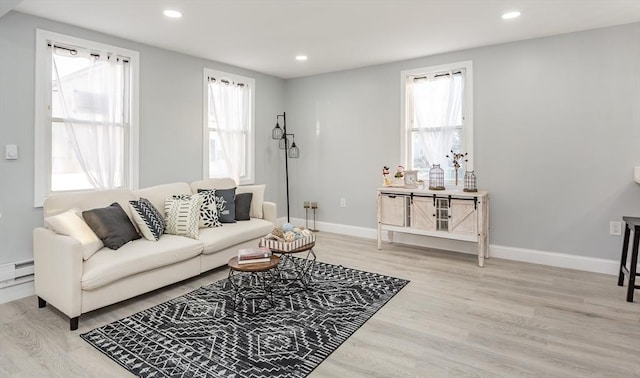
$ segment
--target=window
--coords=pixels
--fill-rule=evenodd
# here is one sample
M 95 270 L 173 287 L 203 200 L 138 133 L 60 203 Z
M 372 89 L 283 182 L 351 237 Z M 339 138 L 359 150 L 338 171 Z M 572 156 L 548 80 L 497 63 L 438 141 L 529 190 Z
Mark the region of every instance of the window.
M 204 68 L 205 106 L 204 144 L 203 165 L 204 169 L 203 178 L 229 177 L 233 178 L 240 184 L 252 184 L 254 179 L 254 112 L 255 80 L 250 78 L 212 70 Z
M 458 174 L 462 177 L 464 169 L 473 170 L 472 79 L 472 62 L 467 62 L 405 71 L 401 73 L 403 100 L 403 113 L 402 158 L 409 170 L 417 170 L 419 179 L 428 179 L 429 168 L 434 164 L 439 164 L 445 170 L 445 180 L 454 180 L 455 170 L 452 161 L 445 156 L 451 156 L 451 150 L 455 153 L 467 153 L 466 160 Z
M 137 94 L 138 53 L 136 52 L 50 32 L 38 30 L 36 50 L 36 133 L 35 205 L 40 207 L 48 194 L 55 192 L 123 188 L 135 188 L 137 184 Z

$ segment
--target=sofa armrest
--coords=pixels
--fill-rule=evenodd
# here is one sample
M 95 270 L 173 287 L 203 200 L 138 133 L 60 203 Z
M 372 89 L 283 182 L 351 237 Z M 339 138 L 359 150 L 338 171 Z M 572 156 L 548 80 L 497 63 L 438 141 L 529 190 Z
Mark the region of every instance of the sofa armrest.
M 58 234 L 45 228 L 40 227 L 33 230 L 34 277 L 35 291 L 36 295 L 46 301 L 71 318 L 79 316 L 81 312 L 81 283 L 83 267 L 82 249 L 80 242 L 68 236 Z
M 263 201 L 263 219 L 269 221 L 274 224 L 274 227 L 276 227 L 277 215 L 277 211 L 276 204 L 273 202 L 269 202 L 265 201 L 264 203 Z

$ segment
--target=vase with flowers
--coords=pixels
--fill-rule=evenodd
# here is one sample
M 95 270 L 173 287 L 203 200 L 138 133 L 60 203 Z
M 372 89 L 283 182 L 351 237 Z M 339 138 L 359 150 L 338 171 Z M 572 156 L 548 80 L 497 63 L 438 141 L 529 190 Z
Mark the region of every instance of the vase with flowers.
M 455 174 L 455 186 L 458 186 L 458 172 L 461 166 L 462 161 L 463 162 L 468 162 L 468 159 L 465 157 L 469 154 L 467 153 L 454 153 L 452 149 L 449 154 L 445 156 L 450 159 L 454 168 Z

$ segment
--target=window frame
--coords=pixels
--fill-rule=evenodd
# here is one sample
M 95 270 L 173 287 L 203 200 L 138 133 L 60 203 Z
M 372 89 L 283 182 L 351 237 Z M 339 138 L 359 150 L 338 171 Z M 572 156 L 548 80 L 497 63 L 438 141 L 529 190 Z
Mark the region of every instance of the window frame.
M 474 137 L 473 96 L 473 66 L 472 61 L 464 61 L 459 62 L 400 71 L 401 89 L 401 129 L 400 127 L 401 153 L 400 159 L 402 165 L 408 169 L 412 169 L 412 157 L 411 142 L 413 128 L 410 124 L 409 109 L 409 104 L 407 104 L 407 81 L 412 77 L 443 72 L 452 71 L 463 69 L 465 73 L 462 112 L 464 140 L 465 151 L 454 151 L 457 152 L 466 152 L 468 161 L 465 165 L 467 170 L 474 170 L 474 152 L 473 143 Z M 444 181 L 450 185 L 454 182 L 451 178 Z
M 209 134 L 210 130 L 209 125 L 209 106 L 208 77 L 214 77 L 217 79 L 243 83 L 251 89 L 250 96 L 250 119 L 248 127 L 245 150 L 246 150 L 246 159 L 245 163 L 246 175 L 239 178 L 239 185 L 255 184 L 255 94 L 256 90 L 255 83 L 255 79 L 240 75 L 212 69 L 205 67 L 203 70 L 203 131 L 202 156 L 203 166 L 202 175 L 203 179 L 210 179 L 209 174 L 209 163 L 210 143 Z
M 139 65 L 139 53 L 136 51 L 40 29 L 36 29 L 35 96 L 34 171 L 34 207 L 42 207 L 45 200 L 52 192 L 51 187 L 51 171 L 52 149 L 51 144 L 52 130 L 51 123 L 52 119 L 51 110 L 51 60 L 48 51 L 48 43 L 53 42 L 85 49 L 100 51 L 107 51 L 113 54 L 127 57 L 129 61 L 130 88 L 129 99 L 129 126 L 125 133 L 125 143 L 124 150 L 128 152 L 128 156 L 125 156 L 125 174 L 123 187 L 131 189 L 137 189 L 139 184 Z M 90 191 L 95 189 L 84 190 L 56 191 L 56 193 Z

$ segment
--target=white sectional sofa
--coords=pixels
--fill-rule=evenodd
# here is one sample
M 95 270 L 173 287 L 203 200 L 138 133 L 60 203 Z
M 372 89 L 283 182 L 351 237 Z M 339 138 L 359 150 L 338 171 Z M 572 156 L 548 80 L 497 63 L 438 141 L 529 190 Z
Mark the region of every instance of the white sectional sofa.
M 226 223 L 221 227 L 199 229 L 198 240 L 183 236 L 163 234 L 158 241 L 141 238 L 130 242 L 115 250 L 103 247 L 87 259 L 83 260 L 83 247 L 78 240 L 44 227 L 35 228 L 33 235 L 35 278 L 35 291 L 41 308 L 48 303 L 70 317 L 70 330 L 77 329 L 80 315 L 99 308 L 172 284 L 226 264 L 229 259 L 237 254 L 237 249 L 257 246 L 259 239 L 272 231 L 276 222 L 276 207 L 274 203 L 264 201 L 264 185 L 237 186 L 237 193 L 252 192 L 250 220 Z M 44 203 L 43 210 L 45 218 L 76 208 L 82 211 L 108 206 L 117 201 L 131 219 L 128 201 L 146 198 L 162 212 L 166 196 L 197 193 L 197 189 L 224 189 L 236 187 L 235 181 L 231 179 L 212 179 L 190 183 L 174 183 L 133 190 L 110 190 L 51 195 Z

